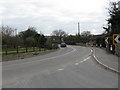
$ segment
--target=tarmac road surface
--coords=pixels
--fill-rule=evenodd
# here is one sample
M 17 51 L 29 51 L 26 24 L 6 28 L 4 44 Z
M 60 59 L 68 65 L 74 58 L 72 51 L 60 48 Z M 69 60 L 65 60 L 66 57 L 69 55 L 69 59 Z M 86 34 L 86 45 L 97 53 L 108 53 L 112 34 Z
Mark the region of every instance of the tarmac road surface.
M 5 62 L 2 63 L 2 87 L 5 88 L 118 88 L 118 75 L 114 73 L 104 69 L 95 63 L 93 58 L 91 55 L 92 50 L 91 49 L 87 47 L 73 46 L 69 46 L 65 48 L 61 48 L 60 50 L 44 55 L 37 56 L 35 57 L 18 60 L 13 61 Z

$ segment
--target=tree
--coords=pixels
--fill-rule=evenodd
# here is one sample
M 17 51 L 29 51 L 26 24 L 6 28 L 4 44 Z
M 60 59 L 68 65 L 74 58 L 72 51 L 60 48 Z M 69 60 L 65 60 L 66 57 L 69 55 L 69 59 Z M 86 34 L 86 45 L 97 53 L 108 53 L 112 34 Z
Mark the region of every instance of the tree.
M 36 41 L 36 45 L 39 47 L 43 47 L 46 42 L 47 39 L 46 38 L 43 34 L 36 34 L 34 37 Z
M 120 11 L 118 7 L 117 6 L 117 2 L 110 2 L 110 7 L 108 9 L 109 14 L 109 18 L 107 19 L 108 23 L 106 24 L 108 24 L 107 28 L 105 27 L 103 27 L 107 33 L 106 36 L 112 37 L 113 34 L 119 34 L 120 32 Z M 113 47 L 112 51 L 114 54 L 115 50 L 115 46 L 113 45 L 112 44 L 112 43 L 108 44 L 107 45 L 107 50 L 110 51 L 111 51 L 110 48 L 111 45 Z
M 20 43 L 18 36 L 17 38 L 15 34 L 14 34 L 16 31 L 17 30 L 8 26 L 2 26 L 1 28 L 2 40 L 3 49 L 5 47 L 3 46 L 12 48 L 14 47 L 14 49 L 17 45 L 19 40 L 19 42 L 20 44 L 21 42 Z
M 89 31 L 84 31 L 80 34 L 85 37 L 91 36 L 91 32 Z
M 57 38 L 61 43 L 62 39 L 62 38 L 66 37 L 68 35 L 65 31 L 61 30 L 55 30 L 52 32 L 52 36 L 57 37 Z
M 120 11 L 117 6 L 117 2 L 110 2 L 110 8 L 108 8 L 110 18 L 108 18 L 107 22 L 108 20 L 108 28 L 106 30 L 109 32 L 107 34 L 111 36 L 114 34 L 120 33 Z
M 24 45 L 28 45 L 26 42 L 26 40 L 29 41 L 26 39 L 30 38 L 28 39 L 32 38 L 31 39 L 33 38 L 38 34 L 35 27 L 30 27 L 25 31 L 23 31 L 19 33 L 19 36 L 23 42 Z M 35 41 L 34 40 L 34 42 L 35 42 Z
M 67 36 L 67 33 L 65 31 L 61 30 L 56 30 L 52 32 L 52 36 L 63 37 L 63 36 Z
M 77 36 L 71 35 L 68 36 L 64 38 L 64 39 L 66 43 L 67 44 L 72 45 L 76 45 L 74 44 L 78 43 L 78 41 Z
M 14 35 L 14 31 L 17 30 L 8 26 L 3 26 L 1 27 L 2 31 L 1 29 L 2 35 L 9 36 L 13 36 Z
M 35 42 L 35 39 L 32 37 L 28 37 L 27 39 L 26 37 L 26 41 L 25 44 L 29 47 L 34 46 Z
M 92 35 L 90 31 L 83 31 L 81 34 L 81 39 L 83 40 L 80 40 L 84 43 L 89 42 Z
M 19 37 L 20 37 L 24 40 L 29 37 L 33 37 L 37 34 L 38 34 L 36 31 L 35 27 L 30 27 L 25 31 L 23 31 L 19 33 Z

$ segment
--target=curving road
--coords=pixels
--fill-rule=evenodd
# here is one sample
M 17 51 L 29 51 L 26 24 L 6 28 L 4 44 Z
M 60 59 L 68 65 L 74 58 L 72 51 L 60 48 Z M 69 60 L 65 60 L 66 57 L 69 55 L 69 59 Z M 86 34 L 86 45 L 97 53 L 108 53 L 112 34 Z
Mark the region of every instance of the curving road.
M 77 46 L 69 46 L 66 48 L 61 48 L 60 50 L 44 55 L 18 60 L 6 62 L 2 63 L 2 76 L 3 88 L 118 88 L 118 75 L 112 72 L 110 72 L 102 68 L 94 62 L 94 60 L 92 56 L 91 55 L 92 50 L 90 48 Z

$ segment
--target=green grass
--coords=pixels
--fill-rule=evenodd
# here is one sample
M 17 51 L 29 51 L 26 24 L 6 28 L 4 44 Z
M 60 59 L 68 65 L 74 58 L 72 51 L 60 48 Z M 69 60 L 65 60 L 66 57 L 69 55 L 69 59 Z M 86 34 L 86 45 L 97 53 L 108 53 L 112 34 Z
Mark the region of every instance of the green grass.
M 23 53 L 15 54 L 9 54 L 7 55 L 3 54 L 2 57 L 2 62 L 7 61 L 16 60 L 17 59 L 22 60 L 22 59 L 31 57 L 40 55 L 45 54 L 56 51 L 57 50 L 59 49 L 55 49 L 53 50 L 49 50 L 38 52 L 40 51 L 32 52 Z

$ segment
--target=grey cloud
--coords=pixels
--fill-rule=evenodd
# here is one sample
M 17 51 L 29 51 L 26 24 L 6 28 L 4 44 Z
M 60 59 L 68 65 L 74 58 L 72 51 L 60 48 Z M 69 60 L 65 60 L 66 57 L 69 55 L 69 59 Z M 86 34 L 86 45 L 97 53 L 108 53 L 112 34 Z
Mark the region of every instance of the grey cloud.
M 14 3 L 6 3 L 4 6 L 4 8 L 6 8 L 2 14 L 0 16 L 4 17 L 3 18 L 4 23 L 8 25 L 12 26 L 18 29 L 19 31 L 27 29 L 28 26 L 34 26 L 38 29 L 39 33 L 41 31 L 45 34 L 50 34 L 53 30 L 58 29 L 62 29 L 69 33 L 74 34 L 78 33 L 77 32 L 77 22 L 80 22 L 81 26 L 81 31 L 87 30 L 86 31 L 90 30 L 93 33 L 101 33 L 103 32 L 102 27 L 103 24 L 105 23 L 106 13 L 105 13 L 103 8 L 102 7 L 101 11 L 97 11 L 95 12 L 94 10 L 87 12 L 88 11 L 79 10 L 79 9 L 75 11 L 73 9 L 69 9 L 69 7 L 65 8 L 61 8 L 57 7 L 56 9 L 56 5 L 51 4 L 47 3 L 46 4 L 44 0 L 38 1 L 40 0 L 31 0 L 31 2 L 27 2 L 23 3 L 23 1 Z M 15 0 L 11 0 L 13 1 Z M 96 6 L 97 8 L 97 5 Z

